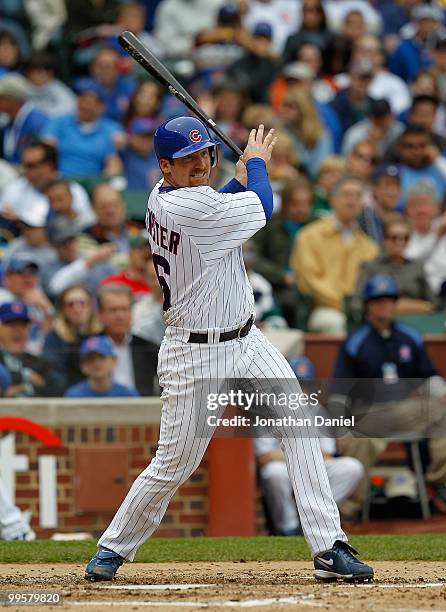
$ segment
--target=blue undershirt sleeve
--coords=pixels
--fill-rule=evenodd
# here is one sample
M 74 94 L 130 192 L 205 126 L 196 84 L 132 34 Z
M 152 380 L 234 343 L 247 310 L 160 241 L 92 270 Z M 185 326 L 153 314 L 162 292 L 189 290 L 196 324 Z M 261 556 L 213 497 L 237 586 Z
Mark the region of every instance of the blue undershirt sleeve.
M 234 178 L 230 181 L 219 190 L 219 193 L 229 193 L 234 194 L 247 191 L 246 190 L 246 188 L 235 178 Z
M 260 199 L 265 215 L 267 222 L 271 218 L 273 211 L 273 192 L 267 175 L 266 164 L 264 160 L 258 157 L 249 159 L 246 165 L 248 178 L 247 185 L 247 191 L 252 191 L 256 193 Z

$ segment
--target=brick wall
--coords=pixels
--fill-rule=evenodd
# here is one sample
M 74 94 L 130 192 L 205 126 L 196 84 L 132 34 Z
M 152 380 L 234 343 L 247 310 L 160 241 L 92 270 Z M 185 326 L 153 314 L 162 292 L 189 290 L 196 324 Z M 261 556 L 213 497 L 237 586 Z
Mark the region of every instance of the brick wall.
M 158 399 L 134 400 L 130 406 L 122 406 L 114 400 L 92 406 L 92 402 L 82 405 L 61 401 L 30 400 L 26 402 L 0 401 L 0 419 L 6 415 L 29 419 L 49 429 L 61 439 L 61 448 L 45 447 L 40 440 L 20 431 L 0 431 L 0 439 L 11 434 L 15 436 L 15 455 L 25 455 L 29 460 L 29 469 L 25 472 L 16 471 L 15 475 L 16 503 L 22 509 L 30 509 L 32 513 L 32 525 L 39 537 L 49 537 L 55 532 L 67 532 L 86 531 L 96 536 L 101 533 L 110 521 L 120 501 L 113 502 L 108 511 L 84 511 L 79 505 L 79 454 L 85 449 L 99 449 L 99 453 L 109 453 L 112 459 L 118 448 L 126 459 L 125 473 L 121 483 L 122 499 L 135 478 L 150 462 L 156 451 L 159 432 L 160 405 Z M 163 537 L 181 537 L 205 535 L 207 530 L 208 508 L 207 496 L 208 490 L 207 460 L 205 456 L 199 468 L 176 493 L 160 526 L 155 535 Z M 39 455 L 55 455 L 57 459 L 57 505 L 58 525 L 53 529 L 39 527 L 39 483 L 38 460 Z M 102 497 L 107 493 L 106 486 L 94 493 Z M 89 478 L 88 470 L 85 478 Z
M 155 453 L 159 430 L 157 426 L 87 426 L 72 426 L 55 427 L 52 431 L 61 438 L 63 444 L 62 448 L 46 448 L 38 441 L 23 433 L 15 432 L 16 454 L 29 456 L 29 470 L 25 473 L 17 472 L 16 477 L 16 503 L 23 509 L 31 509 L 33 517 L 32 525 L 39 537 L 49 537 L 55 532 L 64 532 L 87 531 L 97 535 L 103 531 L 113 516 L 113 512 L 82 512 L 76 507 L 75 490 L 76 461 L 75 456 L 76 449 L 88 448 L 97 443 L 111 448 L 117 443 L 128 448 L 129 466 L 127 477 L 128 486 L 149 463 Z M 168 510 L 156 535 L 163 537 L 185 537 L 205 534 L 207 525 L 207 476 L 206 457 L 192 476 L 176 493 L 169 506 Z M 58 526 L 54 529 L 43 529 L 39 527 L 38 456 L 48 454 L 57 455 L 57 492 Z
M 16 453 L 29 456 L 29 470 L 25 473 L 16 473 L 16 503 L 23 509 L 31 509 L 33 517 L 32 525 L 39 537 L 50 537 L 55 531 L 62 532 L 88 531 L 96 535 L 102 532 L 113 516 L 113 512 L 81 512 L 76 506 L 75 493 L 76 449 L 91 448 L 93 443 L 111 447 L 117 442 L 127 447 L 129 454 L 129 469 L 127 475 L 128 486 L 150 462 L 155 453 L 159 430 L 157 426 L 72 426 L 57 427 L 52 430 L 61 438 L 63 444 L 62 448 L 46 448 L 37 440 L 33 439 L 27 434 L 17 432 L 15 436 L 16 446 Z M 207 525 L 207 476 L 206 457 L 192 476 L 177 492 L 171 502 L 161 525 L 155 534 L 164 537 L 176 537 L 205 535 Z M 48 454 L 57 455 L 57 491 L 58 527 L 54 529 L 43 529 L 39 527 L 38 456 Z

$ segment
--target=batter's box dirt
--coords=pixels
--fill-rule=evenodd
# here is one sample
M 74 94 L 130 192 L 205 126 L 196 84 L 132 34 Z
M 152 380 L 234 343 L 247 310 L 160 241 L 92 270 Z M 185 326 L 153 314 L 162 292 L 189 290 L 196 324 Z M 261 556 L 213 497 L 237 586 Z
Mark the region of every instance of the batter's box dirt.
M 351 585 L 347 583 L 321 584 L 313 580 L 311 562 L 218 562 L 212 563 L 124 564 L 113 583 L 90 583 L 83 580 L 84 564 L 0 564 L 0 589 L 35 592 L 58 591 L 64 594 L 64 606 L 32 606 L 31 611 L 76 612 L 138 611 L 153 610 L 168 612 L 206 610 L 213 612 L 231 610 L 247 610 L 262 612 L 273 610 L 288 612 L 299 610 L 324 609 L 331 612 L 362 611 L 420 612 L 446 609 L 446 562 L 373 562 L 377 578 L 373 584 Z M 25 607 L 4 608 L 23 612 Z

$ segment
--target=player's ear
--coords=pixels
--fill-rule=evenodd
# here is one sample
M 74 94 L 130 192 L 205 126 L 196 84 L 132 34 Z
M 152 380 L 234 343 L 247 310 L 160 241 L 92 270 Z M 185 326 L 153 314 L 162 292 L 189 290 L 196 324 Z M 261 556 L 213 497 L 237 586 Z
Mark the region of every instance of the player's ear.
M 166 173 L 170 172 L 170 170 L 173 160 L 171 160 L 167 158 L 161 158 L 159 161 L 159 166 L 163 174 Z

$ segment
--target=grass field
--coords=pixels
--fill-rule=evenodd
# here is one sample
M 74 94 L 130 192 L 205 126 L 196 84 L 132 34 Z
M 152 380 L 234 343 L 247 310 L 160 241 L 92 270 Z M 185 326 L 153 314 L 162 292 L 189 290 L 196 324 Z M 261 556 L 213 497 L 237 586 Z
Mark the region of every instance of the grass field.
M 309 560 L 309 554 L 307 546 L 303 538 L 267 537 L 243 538 L 229 537 L 228 538 L 152 539 L 139 549 L 135 561 L 151 563 L 187 561 L 288 561 Z M 446 561 L 446 534 L 418 534 L 405 536 L 399 535 L 377 535 L 351 536 L 350 541 L 351 545 L 359 550 L 362 559 L 383 561 L 402 560 Z M 92 540 L 84 541 L 61 542 L 46 540 L 37 540 L 32 542 L 0 542 L 0 563 L 74 562 L 86 562 L 96 549 L 96 542 Z

